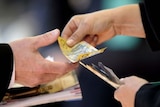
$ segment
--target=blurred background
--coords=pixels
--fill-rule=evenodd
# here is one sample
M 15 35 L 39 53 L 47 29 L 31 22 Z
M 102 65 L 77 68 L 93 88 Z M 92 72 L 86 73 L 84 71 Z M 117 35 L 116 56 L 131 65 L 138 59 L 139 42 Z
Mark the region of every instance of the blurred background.
M 0 0 L 0 43 L 6 43 L 18 39 L 29 36 L 33 36 L 38 35 L 57 28 L 62 30 L 65 25 L 73 15 L 92 12 L 94 11 L 116 7 L 122 5 L 141 2 L 138 0 L 122 0 L 118 1 L 116 0 Z M 157 73 L 160 69 L 160 52 L 152 52 L 149 47 L 146 41 L 142 39 L 132 37 L 128 37 L 123 35 L 119 35 L 114 38 L 96 47 L 98 48 L 107 47 L 107 50 L 103 53 L 90 58 L 84 60 L 84 62 L 90 64 L 91 62 L 96 64 L 100 61 L 102 62 L 107 66 L 114 70 L 114 71 L 119 77 L 123 77 L 132 75 L 136 75 L 144 78 L 150 81 L 155 81 L 159 80 Z M 83 100 L 73 101 L 69 101 L 53 103 L 41 105 L 37 105 L 37 107 L 50 107 L 48 106 L 57 107 L 121 107 L 121 105 L 114 99 L 113 94 L 115 89 L 81 66 L 80 66 L 78 70 L 78 76 L 82 91 L 83 96 Z M 40 49 L 40 51 L 44 57 L 51 53 L 56 51 L 55 46 L 58 47 L 57 42 L 51 45 Z

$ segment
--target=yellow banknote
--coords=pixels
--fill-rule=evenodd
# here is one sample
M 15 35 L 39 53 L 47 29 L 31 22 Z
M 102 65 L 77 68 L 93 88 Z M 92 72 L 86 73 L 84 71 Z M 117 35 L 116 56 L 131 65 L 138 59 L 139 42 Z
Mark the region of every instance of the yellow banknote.
M 103 53 L 106 48 L 99 49 L 99 50 L 94 47 L 88 43 L 84 41 L 81 42 L 72 47 L 70 47 L 66 44 L 66 40 L 61 37 L 59 37 L 58 40 L 59 45 L 62 52 L 65 56 L 67 58 L 72 62 L 75 63 L 73 62 L 77 62 L 84 59 L 100 53 Z

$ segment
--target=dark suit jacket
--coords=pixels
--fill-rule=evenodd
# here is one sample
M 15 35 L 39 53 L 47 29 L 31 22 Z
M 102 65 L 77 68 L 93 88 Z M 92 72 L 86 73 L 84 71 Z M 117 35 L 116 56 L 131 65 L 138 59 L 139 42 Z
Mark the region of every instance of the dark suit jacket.
M 1 66 L 0 75 L 0 101 L 2 100 L 3 96 L 4 96 L 6 91 L 8 88 L 11 78 L 13 70 L 13 54 L 11 49 L 9 45 L 7 44 L 0 44 L 0 68 Z
M 160 50 L 160 16 L 158 12 L 157 11 L 159 10 L 160 6 L 156 4 L 159 4 L 159 1 L 157 0 L 144 0 L 144 2 L 139 4 L 141 13 L 142 20 L 144 28 L 146 35 L 147 41 L 153 51 L 157 51 Z M 160 82 L 155 82 L 157 83 L 150 83 L 145 85 L 140 88 L 136 95 L 135 102 L 135 107 L 160 107 Z

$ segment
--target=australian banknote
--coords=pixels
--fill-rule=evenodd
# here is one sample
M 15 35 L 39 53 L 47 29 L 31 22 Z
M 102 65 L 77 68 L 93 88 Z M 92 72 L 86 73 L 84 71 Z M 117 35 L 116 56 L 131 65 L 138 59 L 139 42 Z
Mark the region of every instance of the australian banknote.
M 62 52 L 65 56 L 67 58 L 72 62 L 75 63 L 73 62 L 77 62 L 84 59 L 100 53 L 104 52 L 104 51 L 106 48 L 99 49 L 99 50 L 94 47 L 88 43 L 84 41 L 81 42 L 72 47 L 70 47 L 66 44 L 66 40 L 61 37 L 59 37 L 58 40 L 59 45 Z

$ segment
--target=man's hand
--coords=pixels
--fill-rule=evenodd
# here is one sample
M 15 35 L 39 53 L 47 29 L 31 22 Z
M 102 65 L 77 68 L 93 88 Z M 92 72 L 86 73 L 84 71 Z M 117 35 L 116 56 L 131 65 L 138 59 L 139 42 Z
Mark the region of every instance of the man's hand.
M 53 62 L 49 61 L 42 57 L 38 50 L 40 48 L 51 44 L 55 42 L 60 34 L 60 30 L 56 29 L 55 30 L 48 32 L 44 34 L 32 37 L 28 37 L 23 39 L 17 40 L 10 43 L 9 44 L 11 47 L 13 51 L 15 64 L 15 82 L 26 86 L 33 87 L 42 84 L 46 83 L 53 80 L 70 71 L 76 68 L 77 66 L 77 64 L 73 64 L 65 62 Z

